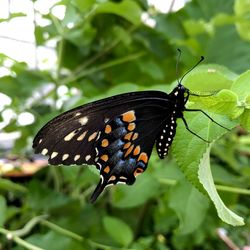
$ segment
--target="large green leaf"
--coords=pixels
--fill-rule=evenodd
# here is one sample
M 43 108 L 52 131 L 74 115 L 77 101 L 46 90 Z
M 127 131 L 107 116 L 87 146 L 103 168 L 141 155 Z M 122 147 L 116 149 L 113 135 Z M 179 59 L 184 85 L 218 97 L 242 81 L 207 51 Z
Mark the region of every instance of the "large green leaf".
M 177 132 L 173 144 L 172 148 L 174 156 L 178 164 L 181 168 L 183 172 L 186 176 L 198 189 L 203 190 L 198 179 L 198 171 L 200 160 L 205 152 L 209 144 L 203 141 L 186 130 L 186 129 L 181 119 L 178 123 Z M 194 132 L 206 140 L 208 140 L 211 142 L 216 140 L 228 131 L 215 124 L 200 112 L 195 112 L 191 114 L 191 112 L 185 112 L 184 115 L 187 121 L 189 128 Z M 217 122 L 229 128 L 233 128 L 236 123 L 228 120 L 221 116 L 217 115 L 211 115 Z
M 210 148 L 209 146 L 204 154 L 200 162 L 198 174 L 199 174 L 199 179 L 203 186 L 206 191 L 213 202 L 216 208 L 219 217 L 225 222 L 234 226 L 239 226 L 244 224 L 243 218 L 237 215 L 228 208 L 225 205 L 219 196 L 215 187 L 210 167 Z
M 208 199 L 195 188 L 188 182 L 184 178 L 171 188 L 169 200 L 169 206 L 175 211 L 178 216 L 180 220 L 180 224 L 178 229 L 180 234 L 188 234 L 193 232 L 197 230 L 206 217 L 206 213 L 208 209 L 209 205 Z

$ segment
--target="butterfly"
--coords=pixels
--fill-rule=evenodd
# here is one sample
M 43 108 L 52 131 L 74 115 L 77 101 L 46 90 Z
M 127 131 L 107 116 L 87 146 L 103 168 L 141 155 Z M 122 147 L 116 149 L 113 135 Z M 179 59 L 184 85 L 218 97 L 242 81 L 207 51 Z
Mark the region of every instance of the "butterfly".
M 187 109 L 185 106 L 191 93 L 179 80 L 177 85 L 169 94 L 159 91 L 144 91 L 121 94 L 80 106 L 61 114 L 50 121 L 38 132 L 33 142 L 34 152 L 49 156 L 48 162 L 52 165 L 69 165 L 73 164 L 80 165 L 87 164 L 96 166 L 100 173 L 100 180 L 91 197 L 93 203 L 107 186 L 123 183 L 131 185 L 135 182 L 137 176 L 146 170 L 154 144 L 156 145 L 156 150 L 160 159 L 163 159 L 167 155 L 176 133 L 177 119 L 182 119 L 186 127 L 189 131 L 203 140 L 206 141 L 190 129 L 184 117 L 184 111 L 200 111 L 207 116 L 214 122 L 222 127 L 202 110 Z M 202 58 L 198 63 L 204 59 Z

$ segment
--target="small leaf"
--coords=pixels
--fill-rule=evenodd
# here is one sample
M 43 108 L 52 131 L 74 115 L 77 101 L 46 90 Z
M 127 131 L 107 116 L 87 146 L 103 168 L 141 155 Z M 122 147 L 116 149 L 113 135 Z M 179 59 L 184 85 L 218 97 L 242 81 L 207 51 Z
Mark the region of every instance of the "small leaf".
M 250 83 L 249 85 L 250 79 L 250 69 L 242 74 L 236 79 L 232 85 L 231 90 L 237 94 L 240 101 L 245 101 L 247 97 L 250 93 Z
M 97 8 L 96 9 L 96 13 L 106 13 L 115 14 L 122 17 L 126 19 L 132 23 L 136 25 L 140 24 L 142 11 L 140 7 L 135 1 L 129 0 L 124 0 L 118 3 L 110 2 L 106 2 L 99 4 Z
M 175 211 L 178 216 L 180 220 L 179 233 L 182 234 L 188 234 L 193 232 L 198 229 L 198 228 L 204 220 L 209 206 L 208 199 L 203 195 L 188 182 L 183 178 L 178 184 L 171 188 L 169 200 L 169 206 Z
M 192 107 L 193 107 L 213 112 L 214 113 L 225 115 L 229 116 L 232 119 L 234 119 L 241 115 L 244 111 L 244 107 L 239 106 L 238 104 L 238 100 L 237 95 L 233 92 L 229 90 L 223 89 L 225 90 L 221 90 L 218 94 L 207 97 L 190 96 L 190 100 L 194 103 L 192 103 Z
M 240 125 L 249 132 L 250 132 L 250 110 L 248 109 L 247 108 L 241 116 L 240 119 Z
M 250 31 L 249 33 L 250 27 L 249 15 L 250 13 L 250 1 L 248 0 L 236 0 L 235 3 L 234 7 L 235 13 L 236 14 L 238 18 L 238 22 L 236 22 L 236 27 L 239 34 L 241 38 L 247 41 L 250 41 Z
M 103 221 L 104 227 L 106 231 L 115 241 L 123 246 L 126 246 L 130 244 L 133 239 L 133 233 L 131 229 L 126 223 L 119 219 L 114 217 L 109 216 L 105 216 L 103 219 Z
M 2 227 L 3 226 L 6 219 L 7 211 L 7 207 L 5 198 L 2 196 L 0 196 L 0 227 Z
M 199 165 L 199 169 L 198 173 L 199 179 L 204 188 L 213 202 L 216 208 L 219 217 L 225 222 L 231 225 L 236 226 L 244 225 L 244 223 L 243 218 L 239 216 L 226 207 L 225 205 L 219 196 L 215 187 L 210 167 L 210 163 L 209 159 L 210 155 L 210 147 L 208 147 Z

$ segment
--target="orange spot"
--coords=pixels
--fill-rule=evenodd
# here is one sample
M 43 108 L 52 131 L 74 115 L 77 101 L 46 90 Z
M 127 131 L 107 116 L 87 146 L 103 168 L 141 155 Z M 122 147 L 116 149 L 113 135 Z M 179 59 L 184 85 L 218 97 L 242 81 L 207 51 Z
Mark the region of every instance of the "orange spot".
M 108 165 L 107 168 L 106 166 L 104 170 L 102 170 L 106 173 L 109 173 L 110 171 L 110 167 Z
M 110 125 L 106 125 L 105 129 L 105 133 L 108 134 L 112 131 L 112 129 Z
M 140 174 L 143 173 L 144 170 L 141 168 L 137 168 L 134 172 L 134 176 L 136 177 Z
M 131 143 L 132 142 L 129 142 L 125 144 L 123 148 L 124 149 L 126 149 L 130 147 Z
M 107 162 L 109 157 L 107 156 L 109 155 L 103 155 L 99 158 L 101 159 L 106 162 Z
M 126 152 L 124 157 L 127 157 L 132 151 L 134 147 L 134 145 L 131 145 Z
M 140 152 L 140 146 L 139 145 L 137 146 L 136 147 L 133 152 L 133 155 L 138 155 Z
M 148 157 L 146 153 L 143 152 L 139 155 L 138 160 L 139 162 L 140 160 L 144 162 L 146 164 L 148 161 Z
M 135 129 L 135 123 L 130 123 L 127 128 L 128 128 L 129 131 L 131 131 Z
M 103 139 L 101 145 L 103 147 L 107 147 L 109 145 L 109 141 L 107 139 Z
M 131 139 L 133 132 L 130 132 L 124 136 L 124 139 L 128 140 L 132 140 Z
M 113 175 L 109 178 L 108 182 L 111 181 L 116 180 L 116 176 L 114 175 Z
M 96 138 L 96 137 L 98 133 L 96 132 L 95 132 L 89 136 L 88 141 L 90 141 Z
M 138 138 L 138 133 L 134 133 L 133 138 L 132 136 L 132 140 L 134 140 Z
M 122 115 L 122 120 L 126 122 L 131 122 L 135 120 L 136 120 L 135 114 L 134 111 L 129 111 L 125 113 Z

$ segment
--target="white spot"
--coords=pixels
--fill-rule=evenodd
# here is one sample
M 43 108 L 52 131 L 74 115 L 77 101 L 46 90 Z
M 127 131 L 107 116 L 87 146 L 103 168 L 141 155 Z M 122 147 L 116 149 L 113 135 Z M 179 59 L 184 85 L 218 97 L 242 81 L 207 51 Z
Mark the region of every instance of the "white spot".
M 166 156 L 167 154 L 167 152 L 163 152 L 165 153 L 162 155 Z
M 160 139 L 163 139 L 165 137 L 161 136 Z
M 167 147 L 170 145 L 167 143 L 166 146 Z
M 97 148 L 95 146 L 96 156 L 98 156 L 99 152 Z M 96 159 L 95 161 L 97 161 Z
M 78 111 L 75 115 L 76 118 L 78 116 L 82 114 L 79 112 Z
M 43 140 L 44 139 L 40 139 L 38 143 L 40 144 Z
M 96 138 L 97 134 L 97 132 L 95 132 L 89 136 L 88 140 L 89 142 L 94 139 Z
M 80 157 L 80 155 L 78 153 L 76 156 L 75 154 L 74 161 L 77 161 Z
M 67 159 L 69 156 L 69 154 L 64 154 L 62 158 L 63 161 Z
M 168 126 L 169 125 L 166 125 L 166 129 Z
M 168 141 L 171 141 L 171 138 L 168 138 Z
M 175 107 L 177 107 L 177 104 L 175 104 Z
M 74 131 L 70 133 L 66 136 L 64 138 L 65 141 L 70 141 L 75 135 L 76 134 L 75 131 Z
M 161 149 L 159 147 L 158 152 L 161 152 Z
M 159 146 L 162 146 L 162 143 L 159 143 Z
M 172 129 L 173 129 L 173 126 L 169 127 Z
M 48 149 L 44 148 L 41 153 L 42 155 L 46 155 L 48 153 Z
M 101 132 L 99 131 L 97 136 L 96 141 L 100 138 Z
M 177 90 L 174 94 L 176 97 L 178 95 L 178 91 Z
M 171 117 L 171 121 L 172 120 L 175 118 Z
M 166 130 L 164 128 L 163 133 L 166 133 Z
M 58 154 L 58 152 L 53 152 L 51 155 L 51 159 L 55 158 Z
M 173 119 L 172 118 L 172 122 L 170 123 L 174 124 L 175 123 Z
M 165 148 L 164 151 L 167 151 L 169 149 Z
M 82 141 L 84 138 L 87 132 L 86 130 L 85 132 L 80 135 L 77 139 L 77 141 Z
M 173 115 L 174 114 L 177 112 L 173 111 Z
M 107 123 L 109 120 L 109 118 L 105 118 L 104 121 L 104 123 Z
M 174 133 L 170 132 L 170 136 L 171 135 Z
M 99 159 L 99 157 L 96 157 L 95 160 L 96 163 Z M 99 164 L 98 162 L 97 164 Z
M 88 120 L 87 116 L 85 116 L 80 118 L 79 118 L 78 122 L 79 120 L 79 122 L 82 126 L 87 124 Z
M 91 155 L 87 155 L 85 158 L 86 162 L 87 161 L 91 158 Z

